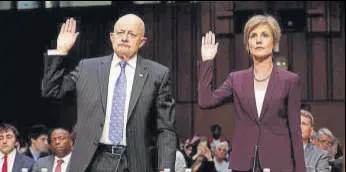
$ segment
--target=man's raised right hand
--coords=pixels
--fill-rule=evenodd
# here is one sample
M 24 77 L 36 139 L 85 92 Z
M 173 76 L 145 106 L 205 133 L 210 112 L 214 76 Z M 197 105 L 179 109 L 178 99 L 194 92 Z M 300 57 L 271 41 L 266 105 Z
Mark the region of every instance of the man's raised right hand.
M 57 53 L 62 54 L 68 54 L 69 51 L 73 46 L 79 34 L 79 32 L 76 33 L 76 20 L 72 18 L 70 18 L 66 20 L 66 21 L 62 26 L 59 34 L 57 40 L 57 50 L 56 48 Z

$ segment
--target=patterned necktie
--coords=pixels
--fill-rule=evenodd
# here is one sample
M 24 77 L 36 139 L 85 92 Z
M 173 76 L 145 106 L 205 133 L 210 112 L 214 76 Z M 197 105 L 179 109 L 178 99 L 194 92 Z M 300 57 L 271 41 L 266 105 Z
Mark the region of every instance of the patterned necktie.
M 64 161 L 65 160 L 61 160 L 61 159 L 57 161 L 58 163 L 56 167 L 54 172 L 61 172 L 62 171 L 62 167 L 61 166 Z
M 114 90 L 112 102 L 111 113 L 110 117 L 109 134 L 109 138 L 113 143 L 115 145 L 119 144 L 123 137 L 123 129 L 124 115 L 124 111 L 126 95 L 126 77 L 125 72 L 126 62 L 122 61 L 120 62 L 121 72 L 117 80 Z
M 6 155 L 5 153 L 4 158 L 2 169 L 2 172 L 8 172 L 7 165 L 7 153 Z

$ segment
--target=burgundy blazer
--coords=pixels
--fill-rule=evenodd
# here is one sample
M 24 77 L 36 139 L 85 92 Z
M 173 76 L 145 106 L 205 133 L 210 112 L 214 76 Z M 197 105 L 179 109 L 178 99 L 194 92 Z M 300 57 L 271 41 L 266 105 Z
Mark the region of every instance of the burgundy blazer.
M 230 162 L 230 167 L 235 170 L 246 171 L 252 167 L 255 145 L 258 144 L 259 154 L 260 168 L 269 168 L 274 172 L 306 172 L 305 167 L 302 137 L 300 125 L 300 103 L 301 99 L 300 90 L 299 77 L 297 74 L 274 67 L 270 77 L 261 112 L 260 117 L 258 117 L 254 92 L 253 66 L 248 69 L 230 73 L 227 78 L 219 88 L 213 91 L 211 85 L 213 78 L 213 71 L 214 69 L 213 61 L 198 62 L 199 81 L 198 86 L 198 100 L 200 108 L 212 108 L 221 105 L 228 97 L 233 96 L 234 106 L 236 111 L 235 118 L 235 126 L 234 135 L 232 141 L 232 152 Z

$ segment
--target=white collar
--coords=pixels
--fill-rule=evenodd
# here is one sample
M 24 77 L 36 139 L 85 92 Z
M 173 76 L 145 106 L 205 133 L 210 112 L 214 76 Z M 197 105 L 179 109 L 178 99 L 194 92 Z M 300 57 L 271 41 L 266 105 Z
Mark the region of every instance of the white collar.
M 16 152 L 16 148 L 15 148 L 6 156 L 9 158 L 15 157 Z M 0 152 L 0 156 L 1 158 L 0 159 L 3 159 L 5 155 L 4 153 Z
M 63 163 L 69 162 L 69 161 L 71 157 L 72 152 L 70 152 L 70 153 L 65 156 L 66 157 L 60 158 L 56 156 L 55 157 L 55 162 L 58 163 L 56 162 L 61 159 L 65 162 Z
M 127 66 L 128 66 L 134 69 L 136 68 L 137 58 L 137 54 L 134 55 L 134 56 L 127 61 Z M 120 62 L 121 61 L 115 53 L 114 53 L 111 65 L 111 67 L 113 67 L 117 66 Z

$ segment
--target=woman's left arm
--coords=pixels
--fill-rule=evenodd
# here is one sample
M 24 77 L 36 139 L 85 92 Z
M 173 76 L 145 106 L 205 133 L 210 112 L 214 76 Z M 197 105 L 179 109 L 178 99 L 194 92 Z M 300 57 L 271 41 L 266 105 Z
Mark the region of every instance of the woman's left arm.
M 291 135 L 291 142 L 293 150 L 292 149 L 294 167 L 294 171 L 297 172 L 306 172 L 305 165 L 303 146 L 302 135 L 300 124 L 301 120 L 300 119 L 300 113 L 301 97 L 300 82 L 300 78 L 297 74 L 291 79 L 290 84 L 290 89 L 288 95 L 288 108 L 287 106 L 288 114 L 288 120 L 289 128 Z

